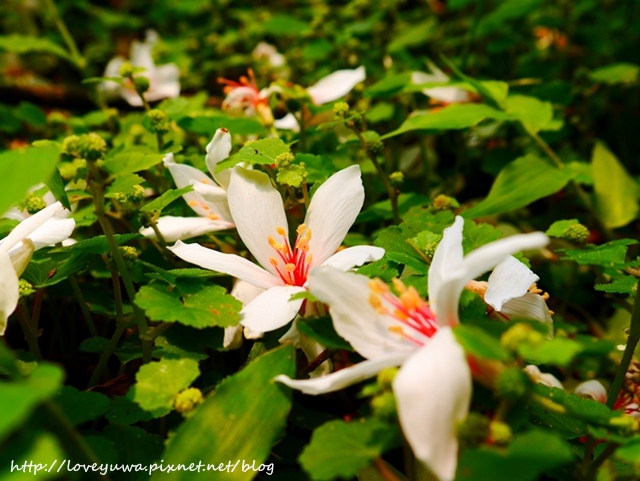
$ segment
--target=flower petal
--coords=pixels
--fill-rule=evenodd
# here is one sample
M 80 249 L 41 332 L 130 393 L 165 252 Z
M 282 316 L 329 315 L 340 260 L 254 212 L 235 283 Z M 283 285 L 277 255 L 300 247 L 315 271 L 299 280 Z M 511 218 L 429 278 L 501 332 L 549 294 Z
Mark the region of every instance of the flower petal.
M 13 312 L 17 306 L 19 298 L 19 281 L 14 269 L 9 255 L 0 248 L 0 273 L 3 273 L 0 277 L 0 336 L 5 334 L 8 318 Z
M 43 247 L 56 244 L 70 237 L 75 227 L 75 220 L 71 218 L 66 219 L 53 217 L 48 220 L 30 234 L 28 237 L 33 242 L 35 250 L 37 250 Z
M 224 189 L 216 185 L 207 184 L 200 182 L 193 181 L 194 192 L 200 195 L 204 200 L 209 208 L 207 217 L 211 218 L 215 216 L 222 220 L 234 225 L 229 208 L 227 194 Z
M 538 367 L 534 365 L 527 365 L 523 370 L 527 373 L 534 382 L 542 384 L 549 387 L 552 387 L 565 390 L 562 384 L 556 377 L 551 374 L 546 373 L 542 373 Z
M 6 238 L 4 238 L 0 244 L 1 248 L 6 252 L 10 250 L 19 242 L 26 238 L 47 221 L 58 214 L 61 211 L 65 209 L 60 202 L 56 202 L 36 213 L 23 221 L 14 228 Z
M 360 355 L 368 359 L 381 357 L 393 352 L 409 354 L 415 351 L 416 347 L 411 341 L 393 333 L 390 328 L 399 325 L 398 321 L 377 312 L 369 301 L 371 290 L 369 286 L 370 279 L 365 276 L 347 272 L 342 272 L 331 267 L 321 266 L 312 270 L 309 275 L 308 287 L 311 293 L 321 301 L 329 305 L 334 326 L 339 335 L 348 341 Z
M 203 217 L 184 217 L 162 216 L 155 222 L 166 242 L 174 242 L 178 240 L 184 240 L 206 234 L 206 233 L 229 229 L 235 227 L 232 223 L 221 220 L 213 220 Z M 146 228 L 142 228 L 138 231 L 146 237 L 152 239 L 156 239 L 156 234 L 150 226 Z
M 235 326 L 224 328 L 223 348 L 228 350 L 232 350 L 237 349 L 242 345 L 243 337 L 243 326 L 239 325 Z
M 309 243 L 309 251 L 312 255 L 312 267 L 321 264 L 336 252 L 359 213 L 364 201 L 365 194 L 359 166 L 353 165 L 336 173 L 317 189 L 312 199 L 305 219 L 305 223 L 312 233 Z
M 354 246 L 339 251 L 323 262 L 322 266 L 329 266 L 344 271 L 350 270 L 351 268 L 362 265 L 368 262 L 376 261 L 382 258 L 385 252 L 383 248 L 372 246 L 366 246 Z
M 224 273 L 245 281 L 257 287 L 267 289 L 281 284 L 281 280 L 248 260 L 233 254 L 226 254 L 215 251 L 196 244 L 186 244 L 178 240 L 175 245 L 167 248 L 177 256 L 186 261 L 206 269 Z
M 178 97 L 180 94 L 180 82 L 179 84 L 180 72 L 178 66 L 172 63 L 160 66 L 155 69 L 150 77 L 150 88 L 145 94 L 145 98 L 149 101 L 154 101 L 162 99 Z
M 307 89 L 308 92 L 315 104 L 321 105 L 339 99 L 347 94 L 359 83 L 364 81 L 366 77 L 365 67 L 361 66 L 356 69 L 352 69 L 339 70 L 321 79 L 315 84 Z
M 284 130 L 289 130 L 295 132 L 299 132 L 300 128 L 299 124 L 296 118 L 292 113 L 288 113 L 283 117 L 274 121 L 274 125 L 277 129 Z
M 294 380 L 285 375 L 275 376 L 274 381 L 283 383 L 291 388 L 310 395 L 317 395 L 336 391 L 373 377 L 384 368 L 398 366 L 407 358 L 407 353 L 387 353 L 386 355 L 375 359 L 367 360 L 325 376 L 317 378 L 305 380 Z
M 511 320 L 521 319 L 536 320 L 550 327 L 550 334 L 553 334 L 553 321 L 547 305 L 544 299 L 539 295 L 528 292 L 520 297 L 512 299 L 505 304 L 499 312 L 507 317 Z
M 429 344 L 419 350 L 404 363 L 394 380 L 393 385 L 401 427 L 416 457 L 425 464 L 442 481 L 452 481 L 456 472 L 458 449 L 458 441 L 456 433 L 456 424 L 465 419 L 468 414 L 472 391 L 472 383 L 471 374 L 464 351 L 457 342 L 450 328 L 444 327 L 438 331 Z
M 243 305 L 247 305 L 249 303 L 259 295 L 264 292 L 264 288 L 257 287 L 247 282 L 242 280 L 238 280 L 234 285 L 230 293 L 234 297 L 240 301 Z
M 603 385 L 599 381 L 595 380 L 589 380 L 578 385 L 575 390 L 575 394 L 585 397 L 587 397 L 602 403 L 605 404 L 607 400 L 607 392 Z
M 220 128 L 215 133 L 212 139 L 206 147 L 206 154 L 205 161 L 209 171 L 218 184 L 228 189 L 231 173 L 231 169 L 226 169 L 219 173 L 216 173 L 216 168 L 218 163 L 228 158 L 232 147 L 231 136 L 228 130 L 224 128 Z
M 293 319 L 303 303 L 303 299 L 291 300 L 291 295 L 306 291 L 302 286 L 277 286 L 270 288 L 256 297 L 256 298 L 246 305 L 241 312 L 242 316 L 241 324 L 246 327 L 252 330 L 262 332 L 269 332 L 277 329 L 287 324 Z
M 155 64 L 152 57 L 152 53 L 153 43 L 133 41 L 130 47 L 130 62 L 135 67 L 140 67 L 146 69 L 146 72 L 143 72 L 144 75 L 149 75 L 155 68 Z
M 491 274 L 488 281 L 487 288 L 484 298 L 485 302 L 491 306 L 497 311 L 501 311 L 503 304 L 512 299 L 520 297 L 527 293 L 531 285 L 540 279 L 527 267 L 513 256 L 510 256 L 498 264 Z
M 326 346 L 300 332 L 297 325 L 301 317 L 297 316 L 292 323 L 289 329 L 279 340 L 280 344 L 288 342 L 293 344 L 296 349 L 301 349 L 310 364 L 312 362 L 326 350 Z M 310 379 L 330 374 L 333 368 L 331 361 L 328 358 L 309 374 Z
M 280 242 L 281 236 L 276 232 L 276 228 L 282 228 L 288 238 L 288 226 L 281 195 L 272 187 L 269 177 L 262 172 L 235 167 L 232 173 L 228 193 L 228 198 L 231 214 L 241 238 L 249 250 L 263 267 L 276 276 L 278 274 L 269 259 L 278 253 L 269 244 L 268 240 L 271 235 Z

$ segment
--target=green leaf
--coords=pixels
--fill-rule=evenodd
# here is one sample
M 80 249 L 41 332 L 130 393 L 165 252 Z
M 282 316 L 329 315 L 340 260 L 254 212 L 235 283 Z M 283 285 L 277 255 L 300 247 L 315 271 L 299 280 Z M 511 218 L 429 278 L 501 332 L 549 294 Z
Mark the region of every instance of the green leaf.
M 277 13 L 271 16 L 262 26 L 265 32 L 274 36 L 295 36 L 297 37 L 305 35 L 310 32 L 311 28 L 309 23 L 290 15 Z
M 144 212 L 148 212 L 161 211 L 170 204 L 176 200 L 180 198 L 185 194 L 192 191 L 194 186 L 189 185 L 179 189 L 170 189 L 166 191 L 160 196 L 152 201 L 143 206 L 140 210 Z
M 504 29 L 506 25 L 514 25 L 513 21 L 521 18 L 525 16 L 535 9 L 538 8 L 542 0 L 505 0 L 498 3 L 498 7 L 488 14 L 483 16 L 476 29 L 476 36 L 482 37 L 501 29 Z
M 418 130 L 442 130 L 461 129 L 475 126 L 485 119 L 506 120 L 511 120 L 511 115 L 484 104 L 466 103 L 468 104 L 454 104 L 436 111 L 416 111 L 396 130 L 389 133 L 381 137 L 383 139 L 395 136 L 409 131 Z
M 106 158 L 103 166 L 109 173 L 115 176 L 121 176 L 127 174 L 145 170 L 161 162 L 164 154 L 157 153 L 146 147 L 127 147 L 123 150 L 117 151 Z
M 30 188 L 37 184 L 44 182 L 51 177 L 59 156 L 59 149 L 54 146 L 44 146 L 42 147 L 30 147 L 8 151 L 0 153 L 0 213 L 4 213 L 7 209 L 24 198 Z
M 66 453 L 60 445 L 59 441 L 54 435 L 31 427 L 22 431 L 18 436 L 12 437 L 11 442 L 6 443 L 0 454 L 0 465 L 3 466 L 2 473 L 2 481 L 27 481 L 36 479 L 42 481 L 49 479 L 60 479 L 56 468 L 60 466 L 61 459 L 65 457 Z M 26 463 L 26 470 L 10 470 L 10 466 L 18 466 L 22 468 Z M 33 466 L 30 470 L 30 462 Z
M 46 124 L 46 116 L 42 109 L 32 103 L 23 101 L 19 103 L 19 104 L 14 111 L 15 115 L 24 122 L 34 127 L 43 128 Z
M 606 267 L 624 266 L 627 250 L 629 245 L 635 245 L 639 241 L 632 239 L 620 239 L 597 246 L 593 245 L 589 245 L 582 249 L 570 249 L 558 250 L 564 254 L 563 260 L 571 260 L 581 265 L 596 265 Z
M 608 293 L 617 293 L 630 295 L 634 294 L 638 286 L 638 279 L 635 277 L 627 275 L 614 279 L 612 282 L 605 284 L 595 284 L 595 290 L 596 290 Z
M 0 411 L 2 415 L 0 419 L 0 442 L 29 417 L 36 406 L 43 401 L 52 397 L 60 389 L 64 376 L 64 372 L 59 366 L 45 363 L 38 366 L 27 379 L 14 382 L 0 381 Z
M 109 185 L 105 194 L 105 197 L 110 198 L 115 197 L 115 195 L 119 193 L 124 194 L 130 194 L 134 192 L 133 187 L 140 184 L 144 182 L 144 178 L 136 174 L 130 173 L 119 176 Z
M 507 98 L 505 108 L 506 112 L 518 119 L 529 132 L 536 133 L 541 130 L 551 122 L 553 118 L 553 109 L 551 103 L 542 101 L 534 97 L 519 95 L 512 95 Z
M 610 410 L 606 405 L 591 399 L 582 397 L 577 395 L 560 389 L 547 387 L 541 384 L 537 384 L 533 387 L 535 393 L 564 406 L 567 410 L 567 414 L 581 419 L 590 423 L 608 425 L 610 419 L 621 414 Z
M 592 167 L 596 200 L 596 204 L 600 217 L 607 227 L 614 228 L 622 227 L 635 219 L 639 212 L 638 199 L 638 185 L 615 156 L 607 148 L 603 143 L 597 141 L 592 156 Z
M 230 459 L 232 464 L 244 460 L 251 465 L 255 460 L 255 469 L 267 459 L 272 445 L 282 434 L 291 405 L 291 390 L 271 380 L 277 375 L 295 376 L 295 352 L 292 346 L 286 345 L 262 354 L 243 369 L 218 385 L 213 395 L 209 396 L 190 418 L 181 425 L 170 440 L 162 458 L 166 464 L 210 463 L 218 465 Z M 250 469 L 243 470 L 241 464 L 231 472 L 211 471 L 206 474 L 206 480 L 249 481 L 257 474 Z M 186 472 L 161 473 L 156 471 L 150 481 L 190 481 L 195 478 L 193 473 Z
M 38 259 L 33 259 L 28 265 L 24 273 L 24 278 L 34 285 L 34 287 L 39 288 L 45 287 L 57 284 L 71 275 L 84 270 L 87 266 L 86 256 L 80 254 L 71 256 L 57 255 L 50 253 L 49 257 Z
M 560 238 L 563 237 L 567 229 L 574 225 L 579 224 L 579 221 L 576 219 L 571 219 L 567 220 L 562 220 L 554 222 L 547 230 L 546 233 L 549 236 L 556 237 Z
M 477 357 L 484 359 L 491 359 L 501 361 L 507 361 L 510 357 L 508 352 L 502 346 L 499 341 L 481 329 L 474 326 L 460 324 L 453 331 L 457 341 L 461 344 L 465 351 Z
M 577 354 L 582 351 L 582 346 L 575 341 L 567 338 L 560 338 L 558 337 L 536 346 L 528 344 L 522 344 L 518 347 L 518 351 L 522 357 L 535 364 L 550 364 L 563 367 L 568 365 Z
M 69 246 L 58 248 L 57 249 L 50 251 L 55 253 L 62 252 L 75 252 L 88 253 L 102 255 L 109 252 L 109 246 L 105 236 L 96 236 L 89 239 L 83 240 Z M 135 239 L 142 238 L 141 234 L 135 233 L 131 233 L 129 234 L 117 234 L 114 236 L 118 245 L 121 245 Z
M 328 348 L 345 350 L 349 351 L 353 350 L 350 344 L 341 337 L 335 330 L 332 323 L 331 318 L 327 317 L 312 318 L 302 318 L 298 320 L 296 324 L 299 331 L 308 337 L 317 341 Z
M 386 450 L 392 447 L 398 442 L 399 434 L 397 424 L 388 424 L 373 418 L 347 422 L 339 420 L 328 422 L 314 431 L 310 444 L 303 451 L 299 459 L 300 463 L 313 481 L 327 481 L 339 478 L 350 479 L 361 469 L 377 458 Z
M 197 117 L 186 117 L 181 119 L 177 122 L 179 126 L 185 130 L 210 137 L 218 128 L 226 128 L 235 135 L 262 135 L 266 134 L 266 130 L 262 124 L 257 120 L 252 118 L 232 118 L 224 116 L 218 116 L 212 117 L 201 116 Z
M 3 50 L 18 54 L 34 53 L 48 53 L 72 62 L 74 61 L 64 48 L 50 40 L 45 38 L 13 34 L 0 36 L 0 50 Z
M 152 362 L 142 366 L 136 375 L 136 383 L 131 389 L 130 398 L 146 411 L 153 411 L 161 409 L 172 409 L 176 394 L 189 387 L 194 380 L 199 376 L 198 362 L 190 359 L 164 359 L 158 362 Z
M 69 386 L 64 386 L 56 399 L 61 408 L 72 424 L 77 425 L 96 419 L 105 413 L 110 405 L 110 399 L 106 396 L 98 392 L 92 392 L 80 391 L 73 387 Z
M 555 434 L 538 429 L 534 429 L 515 437 L 512 443 L 505 449 L 489 447 L 474 448 L 464 451 L 459 463 L 456 481 L 514 481 L 533 481 L 539 479 L 540 475 L 572 461 L 573 457 L 572 451 L 568 444 Z
M 365 93 L 368 97 L 379 98 L 390 97 L 401 92 L 408 86 L 411 84 L 411 72 L 403 72 L 405 73 L 393 74 L 389 74 L 384 77 L 372 85 L 365 88 Z
M 303 181 L 305 181 L 305 168 L 299 165 L 294 164 L 289 167 L 285 169 L 280 169 L 277 174 L 276 178 L 277 182 L 291 186 L 297 188 L 301 186 Z
M 616 63 L 593 70 L 590 74 L 590 78 L 594 81 L 610 84 L 631 83 L 636 81 L 640 72 L 640 66 L 629 63 Z
M 184 295 L 181 302 L 176 293 L 167 291 L 164 287 L 149 285 L 141 287 L 135 298 L 135 303 L 144 310 L 149 318 L 156 321 L 175 322 L 201 329 L 207 327 L 218 326 L 227 327 L 235 325 L 240 321 L 241 302 L 226 293 L 225 289 L 221 286 L 213 285 L 202 288 L 197 293 Z
M 219 163 L 216 168 L 216 173 L 234 166 L 238 163 L 243 162 L 250 164 L 276 164 L 276 156 L 286 153 L 290 153 L 289 146 L 279 139 L 275 138 L 267 138 L 252 142 L 242 147 L 239 152 L 229 158 Z
M 55 168 L 49 178 L 45 183 L 51 192 L 54 196 L 56 200 L 60 201 L 64 207 L 70 211 L 71 207 L 63 181 L 57 168 Z
M 515 160 L 504 168 L 497 177 L 486 199 L 470 209 L 462 213 L 463 217 L 470 219 L 493 214 L 503 213 L 523 207 L 537 200 L 557 192 L 563 188 L 571 180 L 573 173 L 567 169 L 556 167 L 534 155 L 529 154 Z
M 435 17 L 429 17 L 426 21 L 407 26 L 399 31 L 398 34 L 394 36 L 393 40 L 388 44 L 387 48 L 390 53 L 394 53 L 403 49 L 422 45 L 426 43 L 436 34 L 437 28 L 437 22 Z

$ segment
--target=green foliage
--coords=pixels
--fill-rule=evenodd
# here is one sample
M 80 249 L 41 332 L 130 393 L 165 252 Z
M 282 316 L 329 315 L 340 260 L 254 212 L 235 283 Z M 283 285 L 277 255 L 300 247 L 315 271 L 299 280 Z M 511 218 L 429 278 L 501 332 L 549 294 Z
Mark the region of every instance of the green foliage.
M 308 318 L 302 319 L 297 322 L 297 327 L 300 332 L 330 349 L 335 349 L 352 350 L 352 349 L 349 343 L 345 341 L 337 334 L 329 317 L 320 317 L 316 318 Z
M 500 342 L 479 328 L 469 325 L 459 325 L 454 331 L 457 341 L 462 345 L 466 352 L 482 359 L 492 359 L 500 361 L 505 361 L 509 359 L 509 354 L 500 344 Z
M 176 200 L 180 198 L 185 194 L 193 190 L 193 186 L 189 185 L 184 187 L 180 189 L 170 189 L 166 191 L 161 195 L 157 198 L 150 202 L 144 205 L 140 210 L 144 212 L 160 212 L 166 207 Z
M 241 148 L 239 152 L 228 159 L 219 163 L 216 168 L 217 173 L 227 168 L 232 167 L 238 163 L 243 162 L 250 164 L 276 164 L 276 158 L 282 154 L 290 153 L 290 149 L 282 140 L 275 138 L 266 138 L 249 143 Z

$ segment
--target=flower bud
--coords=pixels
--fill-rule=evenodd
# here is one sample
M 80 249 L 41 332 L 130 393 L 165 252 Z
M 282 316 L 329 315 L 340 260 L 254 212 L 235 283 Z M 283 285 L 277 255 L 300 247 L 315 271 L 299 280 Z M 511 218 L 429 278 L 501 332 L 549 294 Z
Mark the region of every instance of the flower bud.
M 127 78 L 131 77 L 133 74 L 135 70 L 133 66 L 130 62 L 124 62 L 120 67 L 119 72 L 120 76 Z
M 20 279 L 19 282 L 19 296 L 20 298 L 29 296 L 35 292 L 33 285 L 26 280 L 24 279 Z
M 169 118 L 165 112 L 161 110 L 157 109 L 153 109 L 148 112 L 147 115 L 151 124 L 153 131 L 157 133 L 165 133 L 170 130 L 169 123 Z
M 150 82 L 148 78 L 145 76 L 139 75 L 135 77 L 134 77 L 133 81 L 134 87 L 137 93 L 142 94 L 148 91 L 150 86 Z
M 333 107 L 333 111 L 336 116 L 340 118 L 344 118 L 348 116 L 350 107 L 349 107 L 348 103 L 344 102 L 336 102 Z
M 455 198 L 447 196 L 443 194 L 439 194 L 433 201 L 432 205 L 434 210 L 438 211 L 447 210 L 460 207 L 458 203 Z
M 439 244 L 439 242 L 434 242 L 427 244 L 424 249 L 424 252 L 426 256 L 430 259 L 432 259 Z
M 285 152 L 276 156 L 275 161 L 276 167 L 279 169 L 286 169 L 290 167 L 295 157 L 291 152 Z
M 381 391 L 388 390 L 392 390 L 392 384 L 400 368 L 394 367 L 393 367 L 383 369 L 378 373 L 377 378 L 377 382 L 379 387 Z
M 589 238 L 590 234 L 589 230 L 583 225 L 579 223 L 570 226 L 561 234 L 561 238 L 580 244 L 585 244 Z
M 47 205 L 43 198 L 32 194 L 28 194 L 27 198 L 22 204 L 24 209 L 30 214 L 34 214 L 44 209 Z
M 491 421 L 489 428 L 489 438 L 491 443 L 499 445 L 503 445 L 509 443 L 512 438 L 512 432 L 510 427 L 508 424 L 498 421 Z
M 515 367 L 509 367 L 500 373 L 497 378 L 496 385 L 496 392 L 499 396 L 511 401 L 517 401 L 523 398 L 528 392 L 532 384 L 532 381 L 526 373 L 520 369 Z
M 63 141 L 62 145 L 63 153 L 73 157 L 80 157 L 79 144 L 80 146 L 80 137 L 76 135 L 67 136 Z
M 398 187 L 404 182 L 404 175 L 402 172 L 396 171 L 394 172 L 393 172 L 389 175 L 389 179 L 392 185 Z
M 364 145 L 365 151 L 370 155 L 376 155 L 382 153 L 384 147 L 383 143 L 380 139 L 376 138 L 376 139 L 366 141 Z
M 139 254 L 136 248 L 131 246 L 119 246 L 119 251 L 120 249 L 121 254 L 125 261 L 136 261 L 138 258 Z
M 460 444 L 466 447 L 472 447 L 484 443 L 489 436 L 490 432 L 490 421 L 487 417 L 475 412 L 470 412 L 466 419 L 460 422 L 457 426 L 457 433 Z
M 102 158 L 107 149 L 107 145 L 104 139 L 94 132 L 82 135 L 79 139 L 78 145 L 80 156 L 88 161 L 95 161 Z
M 67 125 L 67 118 L 61 112 L 53 111 L 48 114 L 46 118 L 47 124 L 48 124 L 54 127 L 61 127 Z
M 530 325 L 525 323 L 517 323 L 504 332 L 501 337 L 500 342 L 503 346 L 514 352 L 517 352 L 519 346 L 523 344 L 528 344 L 533 346 L 540 345 L 544 340 L 544 336 Z
M 174 404 L 176 411 L 182 414 L 187 414 L 194 410 L 196 407 L 204 402 L 204 398 L 201 391 L 196 388 L 189 388 L 180 392 L 176 397 Z
M 392 391 L 386 391 L 376 396 L 371 399 L 371 407 L 375 415 L 378 417 L 391 420 L 397 418 L 397 412 L 395 396 Z

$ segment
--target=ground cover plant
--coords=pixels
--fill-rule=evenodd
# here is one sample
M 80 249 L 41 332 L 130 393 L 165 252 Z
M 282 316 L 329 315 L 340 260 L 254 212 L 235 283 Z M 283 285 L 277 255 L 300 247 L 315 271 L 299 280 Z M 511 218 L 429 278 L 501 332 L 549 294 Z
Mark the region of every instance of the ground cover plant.
M 413 480 L 631 480 L 640 477 L 640 368 L 635 353 L 640 337 L 639 252 L 640 7 L 634 0 L 426 0 L 272 2 L 8 0 L 0 6 L 0 479 L 123 480 L 253 479 L 394 481 Z

